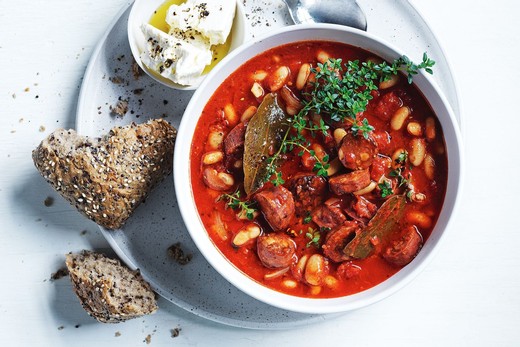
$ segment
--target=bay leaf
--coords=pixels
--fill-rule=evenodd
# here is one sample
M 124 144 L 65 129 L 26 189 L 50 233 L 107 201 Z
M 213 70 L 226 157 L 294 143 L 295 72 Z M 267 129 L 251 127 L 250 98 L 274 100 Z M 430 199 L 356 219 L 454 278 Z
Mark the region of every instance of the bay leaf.
M 344 254 L 350 257 L 358 259 L 363 259 L 370 255 L 374 248 L 373 240 L 377 240 L 380 242 L 384 242 L 389 235 L 398 228 L 401 220 L 403 216 L 406 203 L 406 198 L 402 195 L 395 195 L 383 203 L 373 218 L 369 222 L 366 228 L 362 230 L 355 236 L 353 240 L 348 243 L 343 250 Z
M 247 195 L 249 196 L 261 188 L 268 179 L 268 163 L 267 159 L 270 155 L 270 151 L 277 151 L 289 126 L 285 112 L 280 106 L 278 102 L 277 94 L 270 93 L 265 96 L 256 113 L 250 120 L 247 127 L 245 136 L 243 161 L 244 181 L 244 189 Z

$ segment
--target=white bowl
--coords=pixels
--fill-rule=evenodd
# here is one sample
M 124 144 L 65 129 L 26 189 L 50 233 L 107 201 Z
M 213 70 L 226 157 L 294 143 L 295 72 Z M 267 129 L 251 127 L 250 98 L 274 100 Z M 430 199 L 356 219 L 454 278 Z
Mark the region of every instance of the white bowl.
M 195 90 L 208 74 L 203 74 L 191 85 L 183 85 L 176 83 L 153 72 L 144 65 L 140 58 L 140 54 L 145 50 L 146 44 L 146 39 L 141 30 L 142 23 L 148 23 L 152 15 L 166 0 L 135 0 L 128 18 L 127 30 L 130 47 L 133 56 L 138 65 L 151 77 L 158 82 L 168 87 L 184 90 Z M 235 16 L 231 31 L 232 38 L 231 39 L 230 52 L 244 43 L 248 36 L 245 13 L 244 8 L 240 0 L 237 0 Z
M 313 40 L 337 41 L 362 48 L 390 61 L 401 56 L 402 52 L 374 36 L 358 30 L 342 26 L 324 24 L 290 26 L 248 43 L 231 53 L 212 71 L 194 94 L 183 116 L 177 138 L 174 157 L 174 177 L 176 193 L 182 216 L 190 234 L 198 248 L 212 266 L 230 282 L 244 292 L 257 299 L 271 305 L 291 311 L 318 314 L 343 312 L 363 307 L 378 301 L 394 293 L 412 280 L 427 264 L 431 260 L 448 228 L 450 220 L 454 213 L 461 192 L 463 172 L 462 141 L 455 117 L 447 101 L 433 80 L 422 72 L 414 78 L 414 82 L 428 100 L 442 127 L 446 144 L 448 160 L 448 183 L 443 207 L 435 227 L 416 258 L 393 276 L 376 286 L 356 294 L 342 297 L 326 299 L 312 299 L 293 296 L 275 291 L 260 284 L 245 275 L 223 256 L 210 239 L 199 217 L 192 193 L 189 168 L 190 153 L 193 134 L 202 111 L 208 100 L 223 81 L 242 64 L 251 58 L 269 49 L 283 44 L 300 41 Z

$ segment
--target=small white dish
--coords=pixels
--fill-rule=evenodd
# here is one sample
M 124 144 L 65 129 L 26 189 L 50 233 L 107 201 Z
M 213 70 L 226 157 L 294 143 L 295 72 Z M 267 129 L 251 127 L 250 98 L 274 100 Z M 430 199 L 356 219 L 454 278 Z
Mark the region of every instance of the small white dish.
M 139 55 L 145 50 L 146 44 L 146 40 L 145 36 L 141 30 L 141 24 L 149 22 L 152 15 L 166 0 L 136 0 L 133 5 L 129 15 L 127 27 L 129 44 L 133 56 L 138 65 L 152 78 L 156 81 L 168 87 L 183 90 L 195 90 L 205 78 L 207 74 L 201 75 L 192 85 L 182 85 L 174 82 L 148 69 L 142 62 Z M 233 24 L 231 30 L 231 44 L 228 54 L 233 50 L 243 44 L 248 36 L 244 6 L 237 0 L 236 3 L 236 10 Z
M 212 266 L 231 283 L 247 294 L 272 306 L 295 312 L 314 314 L 325 314 L 345 312 L 367 306 L 391 295 L 408 283 L 422 270 L 432 258 L 448 228 L 461 193 L 463 173 L 463 160 L 462 141 L 456 117 L 447 100 L 431 77 L 421 71 L 414 79 L 414 83 L 429 102 L 443 129 L 448 159 L 448 182 L 443 206 L 437 222 L 430 236 L 415 259 L 390 278 L 376 286 L 356 294 L 342 297 L 326 299 L 306 298 L 288 295 L 268 288 L 255 281 L 236 268 L 219 250 L 213 243 L 202 222 L 193 198 L 190 169 L 186 169 L 186 164 L 190 162 L 190 157 L 193 135 L 203 109 L 216 90 L 228 76 L 248 60 L 265 51 L 278 46 L 294 42 L 316 40 L 340 42 L 364 49 L 390 61 L 404 55 L 399 50 L 375 36 L 358 30 L 342 26 L 325 24 L 289 26 L 247 43 L 227 56 L 208 76 L 194 94 L 183 115 L 177 137 L 174 158 L 174 178 L 176 194 L 183 219 L 192 238 L 200 251 Z

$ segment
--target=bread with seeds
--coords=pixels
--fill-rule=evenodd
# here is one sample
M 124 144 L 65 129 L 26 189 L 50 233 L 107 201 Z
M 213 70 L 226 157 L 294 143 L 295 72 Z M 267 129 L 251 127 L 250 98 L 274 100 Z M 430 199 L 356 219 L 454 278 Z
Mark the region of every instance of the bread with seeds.
M 176 129 L 165 120 L 157 119 L 138 125 L 134 123 L 127 126 L 114 128 L 106 135 L 100 138 L 91 138 L 79 135 L 73 130 L 58 129 L 48 136 L 32 153 L 34 164 L 45 179 L 65 198 L 83 214 L 98 224 L 108 229 L 119 229 L 153 188 L 172 171 L 173 152 L 176 133 Z
M 74 290 L 85 310 L 93 317 L 102 323 L 116 323 L 153 313 L 157 310 L 155 295 L 149 285 L 142 277 L 138 271 L 132 271 L 123 265 L 117 260 L 109 258 L 102 254 L 88 251 L 84 251 L 80 253 L 66 255 L 66 263 Z

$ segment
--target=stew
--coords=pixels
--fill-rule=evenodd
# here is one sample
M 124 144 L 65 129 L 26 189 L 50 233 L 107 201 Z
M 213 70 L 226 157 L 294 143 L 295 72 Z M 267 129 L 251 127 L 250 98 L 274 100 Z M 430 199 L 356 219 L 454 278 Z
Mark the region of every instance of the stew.
M 231 263 L 254 280 L 274 290 L 302 297 L 337 297 L 357 293 L 381 283 L 412 261 L 430 235 L 442 207 L 447 183 L 447 159 L 442 130 L 427 101 L 402 72 L 384 75 L 385 66 L 393 66 L 363 49 L 332 42 L 306 41 L 273 48 L 246 62 L 224 81 L 207 103 L 195 130 L 190 157 L 192 189 L 200 217 L 212 241 Z M 368 71 L 374 73 L 373 82 L 346 88 Z M 360 71 L 350 83 L 344 71 Z M 420 68 L 429 69 L 433 63 L 426 58 Z M 411 66 L 406 58 L 400 64 Z

